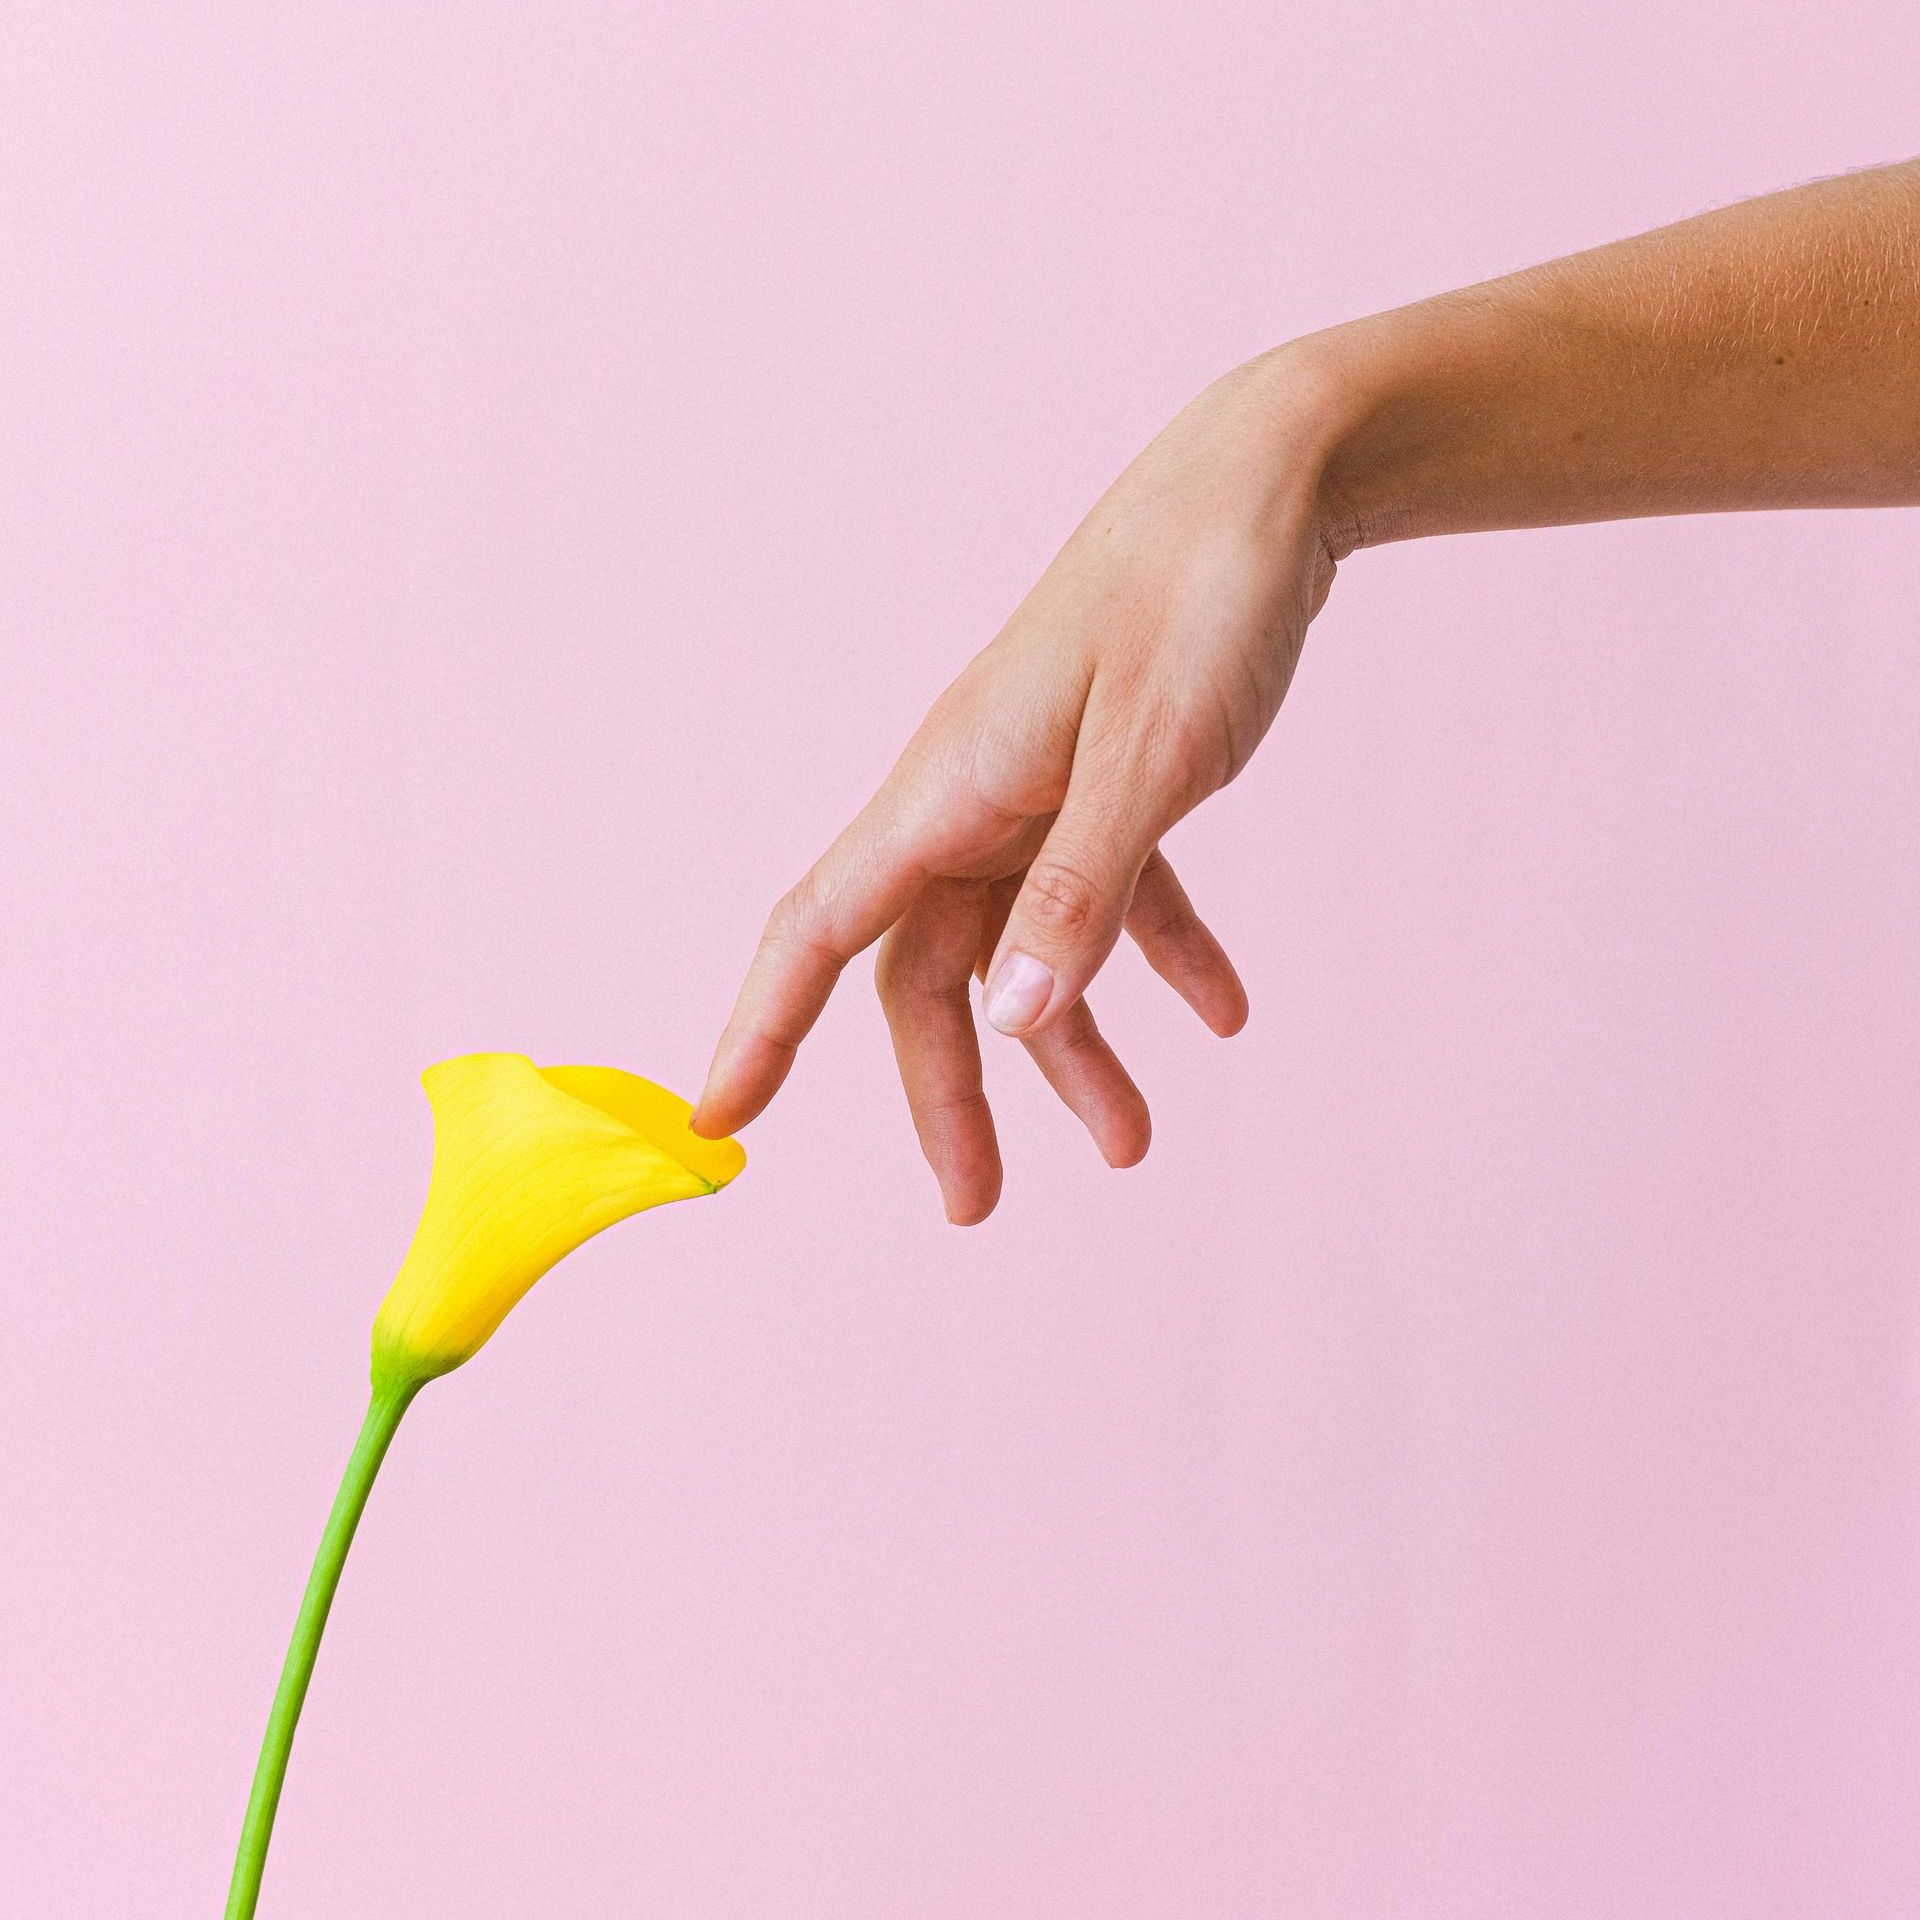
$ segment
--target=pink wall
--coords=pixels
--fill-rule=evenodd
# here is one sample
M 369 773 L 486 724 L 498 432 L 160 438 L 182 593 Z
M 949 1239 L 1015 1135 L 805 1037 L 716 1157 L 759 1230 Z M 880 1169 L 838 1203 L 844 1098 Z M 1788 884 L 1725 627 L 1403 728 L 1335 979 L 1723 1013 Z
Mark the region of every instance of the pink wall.
M 1920 1911 L 1920 1344 L 1920 753 L 1915 518 L 1889 514 L 1676 523 L 1482 539 L 1363 555 L 1348 567 L 1263 759 L 1177 840 L 1183 870 L 1244 963 L 1255 1023 L 1221 1047 L 1126 960 L 1101 1001 L 1157 1107 L 1155 1154 L 1116 1177 L 997 1045 L 1009 1195 L 984 1230 L 948 1230 L 917 1159 L 863 976 L 850 982 L 724 1201 L 657 1214 L 589 1248 L 403 1434 L 350 1570 L 298 1749 L 263 1911 L 283 1920 L 632 1914 L 686 1920 L 1798 1920 Z M 75 7 L 25 0 L 0 49 L 0 868 L 6 895 L 0 1418 L 0 1912 L 129 1920 L 215 1912 L 290 1612 L 361 1402 L 366 1330 L 424 1183 L 423 1063 L 475 1046 L 622 1062 L 692 1087 L 760 920 L 1129 452 L 1213 372 L 1287 334 L 1771 186 L 1911 151 L 1918 29 L 1904 1 L 1203 5 Z

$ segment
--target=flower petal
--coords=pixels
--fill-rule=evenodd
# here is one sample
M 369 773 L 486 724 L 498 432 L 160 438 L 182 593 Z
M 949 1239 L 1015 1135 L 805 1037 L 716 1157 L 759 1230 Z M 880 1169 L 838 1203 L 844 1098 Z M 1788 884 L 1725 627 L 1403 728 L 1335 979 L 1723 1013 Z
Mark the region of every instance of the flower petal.
M 665 1202 L 712 1193 L 745 1162 L 737 1143 L 701 1141 L 685 1130 L 686 1103 L 639 1077 L 604 1068 L 538 1069 L 522 1054 L 480 1054 L 438 1063 L 423 1075 L 435 1121 L 435 1152 L 428 1195 L 416 1236 L 374 1323 L 375 1380 L 420 1382 L 465 1363 L 539 1277 L 590 1237 L 631 1214 Z
M 711 1141 L 691 1132 L 687 1124 L 693 1110 L 690 1103 L 657 1084 L 623 1070 L 601 1066 L 565 1065 L 538 1069 L 550 1084 L 606 1113 L 649 1140 L 718 1189 L 733 1179 L 747 1164 L 744 1149 L 731 1136 Z

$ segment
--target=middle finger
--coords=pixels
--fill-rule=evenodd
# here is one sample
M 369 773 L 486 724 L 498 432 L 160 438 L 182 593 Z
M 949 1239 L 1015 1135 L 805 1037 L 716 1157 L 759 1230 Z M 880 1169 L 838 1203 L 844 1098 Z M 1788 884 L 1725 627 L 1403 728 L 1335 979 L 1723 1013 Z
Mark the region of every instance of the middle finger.
M 892 1039 L 897 1064 L 922 1149 L 939 1182 L 950 1222 L 968 1226 L 986 1218 L 1000 1197 L 1002 1169 L 991 1113 L 984 1095 L 980 1054 L 970 998 L 970 977 L 979 946 L 987 890 L 984 882 L 941 879 L 932 881 L 884 937 L 876 964 L 876 983 Z

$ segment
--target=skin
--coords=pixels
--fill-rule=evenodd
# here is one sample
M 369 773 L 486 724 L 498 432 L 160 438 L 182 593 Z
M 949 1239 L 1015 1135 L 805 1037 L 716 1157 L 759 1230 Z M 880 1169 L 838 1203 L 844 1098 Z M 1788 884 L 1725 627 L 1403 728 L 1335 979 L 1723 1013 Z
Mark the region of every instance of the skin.
M 1096 505 L 998 636 L 938 699 L 877 793 L 773 912 L 718 1048 L 692 1125 L 704 1135 L 735 1131 L 767 1106 L 848 960 L 878 940 L 877 985 L 919 1139 L 954 1223 L 984 1220 L 1001 1191 L 1001 1162 L 982 1082 L 971 982 L 991 1025 L 1016 1037 L 1113 1166 L 1135 1165 L 1149 1145 L 1146 1103 L 1097 1028 L 1084 994 L 1123 932 L 1216 1035 L 1236 1033 L 1248 1015 L 1242 983 L 1158 848 L 1166 831 L 1245 767 L 1284 700 L 1307 629 L 1347 557 L 1368 545 L 1434 534 L 1709 511 L 1920 504 L 1920 161 L 1797 188 L 1286 344 L 1216 381 L 1147 447 Z

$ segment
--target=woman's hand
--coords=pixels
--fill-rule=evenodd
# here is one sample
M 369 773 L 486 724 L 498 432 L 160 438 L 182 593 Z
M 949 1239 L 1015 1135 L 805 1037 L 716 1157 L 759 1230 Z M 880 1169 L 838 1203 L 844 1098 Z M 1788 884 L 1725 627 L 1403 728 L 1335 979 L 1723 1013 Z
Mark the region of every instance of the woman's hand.
M 1114 1167 L 1134 1165 L 1147 1151 L 1150 1119 L 1138 1089 L 1099 1032 L 1083 995 L 1123 932 L 1216 1034 L 1231 1035 L 1246 1021 L 1246 996 L 1225 951 L 1200 919 L 1157 843 L 1169 828 L 1244 767 L 1274 717 L 1334 570 L 1319 521 L 1315 448 L 1287 444 L 1301 376 L 1278 354 L 1228 375 L 1181 413 L 1099 502 L 998 637 L 939 698 L 879 791 L 773 913 L 718 1050 L 694 1122 L 701 1133 L 733 1132 L 767 1105 L 847 961 L 878 938 L 877 984 L 918 1135 L 954 1223 L 983 1220 L 1000 1194 L 1001 1165 L 982 1075 L 969 986 L 977 974 L 989 1023 L 1017 1038 Z
M 1235 1032 L 1247 1011 L 1238 977 L 1157 849 L 1163 833 L 1243 767 L 1273 718 L 1339 558 L 1359 546 L 1425 534 L 1712 510 L 1920 504 L 1920 161 L 1791 190 L 1308 338 L 1254 361 L 1205 392 L 1136 460 L 1077 531 L 1004 631 L 941 698 L 876 796 L 774 913 L 717 1053 L 694 1124 L 704 1134 L 731 1132 L 767 1104 L 847 960 L 883 936 L 878 981 L 915 1123 L 955 1222 L 981 1220 L 997 1199 L 1001 1168 L 982 1085 L 968 983 L 979 972 L 989 1022 L 1018 1037 L 1115 1166 L 1135 1163 L 1148 1145 L 1145 1103 L 1098 1032 L 1082 996 L 1123 930 L 1216 1033 Z

